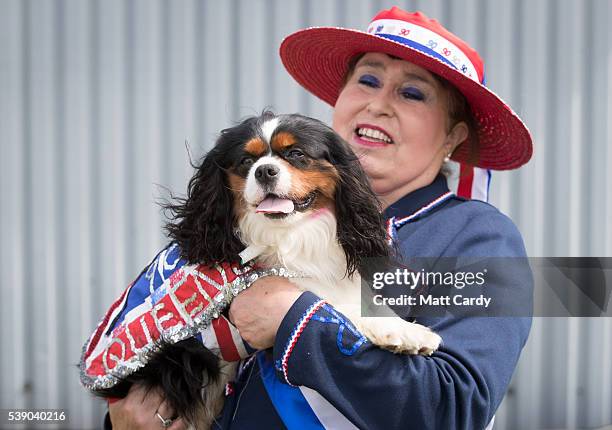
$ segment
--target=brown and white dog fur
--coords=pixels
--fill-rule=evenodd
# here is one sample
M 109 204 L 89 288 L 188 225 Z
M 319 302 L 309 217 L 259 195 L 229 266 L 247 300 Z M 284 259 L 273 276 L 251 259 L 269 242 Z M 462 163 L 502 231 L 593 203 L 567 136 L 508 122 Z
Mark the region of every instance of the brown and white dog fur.
M 266 267 L 282 266 L 292 271 L 309 275 L 292 281 L 302 289 L 310 291 L 327 301 L 347 316 L 368 339 L 380 347 L 401 353 L 430 355 L 438 346 L 441 339 L 428 328 L 396 318 L 380 317 L 361 317 L 361 279 L 358 271 L 347 277 L 347 257 L 337 238 L 337 226 L 341 219 L 336 219 L 335 208 L 335 194 L 341 178 L 337 170 L 328 160 L 307 155 L 308 142 L 280 126 L 284 118 L 273 117 L 261 124 L 261 135 L 252 138 L 245 144 L 245 155 L 255 160 L 245 176 L 237 172 L 228 173 L 228 180 L 233 193 L 241 242 L 256 251 L 258 265 Z M 256 209 L 268 195 L 281 196 L 294 202 L 294 206 L 309 199 L 315 199 L 308 207 L 288 213 L 261 213 Z M 286 156 L 292 151 L 300 151 L 300 158 L 309 158 L 304 167 L 290 160 L 297 157 Z M 275 172 L 272 179 L 265 173 L 265 169 Z
M 441 338 L 426 327 L 395 317 L 364 318 L 360 315 L 361 295 L 361 273 L 365 270 L 368 258 L 389 256 L 392 250 L 388 247 L 380 206 L 356 157 L 345 142 L 327 126 L 319 121 L 299 115 L 274 115 L 266 111 L 262 116 L 249 118 L 236 126 L 223 131 L 214 147 L 203 159 L 190 183 L 187 197 L 166 207 L 173 212 L 173 219 L 167 226 L 169 236 L 181 247 L 184 257 L 192 263 L 203 263 L 239 261 L 239 255 L 244 249 L 260 267 L 283 267 L 308 276 L 292 280 L 301 290 L 309 290 L 327 301 L 350 319 L 358 329 L 374 344 L 397 353 L 430 354 L 439 347 Z M 211 381 L 202 410 L 192 410 L 197 403 L 180 397 L 181 393 L 167 393 L 173 388 L 161 386 L 176 412 L 199 424 L 196 428 L 207 428 L 218 410 L 222 393 L 218 392 L 234 371 L 234 366 L 218 362 L 216 370 L 210 365 L 203 368 L 204 381 Z M 186 354 L 173 345 L 169 354 Z M 167 371 L 163 365 L 153 371 L 160 374 Z M 192 343 L 186 349 L 192 350 L 201 347 Z M 215 380 L 221 366 L 223 370 Z

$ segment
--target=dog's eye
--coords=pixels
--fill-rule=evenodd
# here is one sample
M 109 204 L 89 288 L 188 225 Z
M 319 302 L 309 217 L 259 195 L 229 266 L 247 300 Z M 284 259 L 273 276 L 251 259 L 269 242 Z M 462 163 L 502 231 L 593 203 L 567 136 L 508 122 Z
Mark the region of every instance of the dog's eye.
M 240 164 L 241 166 L 246 167 L 250 167 L 253 163 L 254 161 L 252 157 L 245 157 L 241 160 Z
M 298 159 L 304 157 L 304 153 L 302 151 L 295 149 L 293 149 L 288 152 L 286 156 L 289 158 Z

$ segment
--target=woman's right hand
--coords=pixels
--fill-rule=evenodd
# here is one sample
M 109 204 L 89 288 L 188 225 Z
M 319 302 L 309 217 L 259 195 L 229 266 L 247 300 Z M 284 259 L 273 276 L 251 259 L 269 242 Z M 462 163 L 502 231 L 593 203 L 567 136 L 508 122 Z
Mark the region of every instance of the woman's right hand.
M 175 414 L 163 399 L 161 392 L 156 389 L 147 390 L 144 386 L 135 384 L 130 389 L 126 398 L 109 401 L 109 413 L 113 430 L 167 429 L 170 430 L 184 430 L 188 429 L 182 419 L 178 418 L 174 420 L 170 426 L 164 427 L 161 420 L 157 414 L 166 419 L 170 418 Z

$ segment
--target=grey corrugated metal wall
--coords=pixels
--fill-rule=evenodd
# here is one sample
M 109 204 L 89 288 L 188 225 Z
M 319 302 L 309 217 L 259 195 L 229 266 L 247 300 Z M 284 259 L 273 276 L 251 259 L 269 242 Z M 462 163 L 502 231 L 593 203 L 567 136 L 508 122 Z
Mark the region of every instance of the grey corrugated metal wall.
M 160 226 L 163 218 L 154 200 L 164 193 L 157 184 L 182 193 L 190 173 L 185 141 L 196 158 L 209 148 L 217 132 L 245 114 L 257 113 L 269 105 L 279 112 L 297 111 L 327 120 L 331 110 L 293 84 L 282 67 L 276 52 L 283 36 L 309 25 L 339 25 L 364 28 L 376 11 L 395 2 L 370 0 L 317 1 L 259 0 L 205 1 L 166 1 L 0 0 L 0 306 L 0 408 L 32 407 L 67 408 L 73 428 L 94 428 L 100 423 L 102 407 L 79 388 L 76 367 L 82 343 L 105 308 L 164 242 Z M 528 166 L 517 172 L 494 174 L 492 201 L 517 222 L 532 256 L 612 256 L 612 157 L 610 121 L 612 110 L 612 6 L 608 0 L 436 0 L 400 2 L 407 9 L 419 9 L 437 18 L 477 48 L 485 59 L 488 84 L 522 114 L 535 138 L 535 156 Z M 497 416 L 497 429 L 574 428 L 612 424 L 612 319 L 537 319 L 511 388 Z

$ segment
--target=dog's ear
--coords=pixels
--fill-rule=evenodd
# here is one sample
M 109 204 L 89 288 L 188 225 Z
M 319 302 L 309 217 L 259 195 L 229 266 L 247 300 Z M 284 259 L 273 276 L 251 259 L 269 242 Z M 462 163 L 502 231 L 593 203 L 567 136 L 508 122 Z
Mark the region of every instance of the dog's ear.
M 235 233 L 235 214 L 233 206 L 233 196 L 227 183 L 227 176 L 221 162 L 223 155 L 218 141 L 215 146 L 205 157 L 189 183 L 187 197 L 183 199 L 175 199 L 175 203 L 167 204 L 163 207 L 172 213 L 171 221 L 166 226 L 169 237 L 178 243 L 182 251 L 182 255 L 191 263 L 209 264 L 217 262 L 238 261 L 238 254 L 244 247 Z
M 390 249 L 387 243 L 383 217 L 381 207 L 357 158 L 348 145 L 338 136 L 334 136 L 335 140 L 331 154 L 332 161 L 339 174 L 339 178 L 335 193 L 335 209 L 337 221 L 337 231 L 338 239 L 346 255 L 347 261 L 347 273 L 350 277 L 357 270 L 364 275 L 368 258 L 389 257 Z

